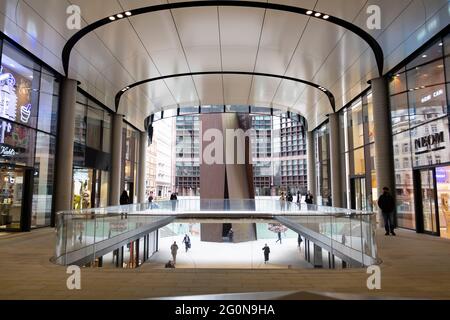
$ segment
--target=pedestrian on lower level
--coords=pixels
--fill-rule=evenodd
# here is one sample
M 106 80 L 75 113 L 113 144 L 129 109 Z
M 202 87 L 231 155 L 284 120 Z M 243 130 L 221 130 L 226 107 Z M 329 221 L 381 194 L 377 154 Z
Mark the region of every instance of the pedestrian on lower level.
M 393 235 L 394 236 L 396 235 L 394 231 L 395 227 L 394 222 L 394 217 L 395 201 L 391 194 L 390 195 L 389 188 L 384 186 L 383 190 L 383 194 L 379 197 L 378 202 L 378 206 L 381 210 L 383 217 L 385 225 L 385 231 L 386 231 L 385 235 L 389 236 L 389 233 Z
M 267 264 L 269 260 L 270 249 L 266 243 L 265 245 L 262 249 L 264 254 L 264 264 Z
M 282 244 L 282 240 L 281 233 L 279 230 L 277 233 L 278 237 L 278 241 L 277 239 L 276 244 L 279 240 L 280 244 Z
M 185 249 L 187 253 L 188 251 L 191 247 L 191 242 L 190 238 L 186 233 L 184 239 L 183 237 L 183 242 L 181 242 L 185 244 Z
M 300 248 L 302 241 L 303 241 L 301 236 L 302 235 L 298 234 L 298 247 Z
M 232 228 L 231 227 L 228 233 L 229 242 L 233 242 L 233 240 L 234 232 Z
M 170 249 L 171 249 L 171 252 L 173 260 L 173 264 L 175 265 L 176 263 L 176 259 L 178 248 L 178 244 L 177 246 L 176 240 L 172 245 Z

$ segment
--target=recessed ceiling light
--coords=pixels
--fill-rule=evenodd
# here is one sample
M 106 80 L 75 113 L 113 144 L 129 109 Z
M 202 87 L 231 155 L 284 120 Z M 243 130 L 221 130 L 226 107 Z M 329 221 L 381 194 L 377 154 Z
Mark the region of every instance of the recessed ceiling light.
M 428 55 L 424 54 L 423 53 L 422 58 L 427 58 L 427 56 Z
M 413 91 L 415 89 L 409 89 L 409 91 Z
M 315 14 L 316 17 L 320 17 L 322 14 L 318 12 L 316 13 Z
M 16 66 L 13 64 L 9 64 L 11 65 L 9 66 L 14 68 Z
M 307 15 L 311 15 L 313 12 L 314 11 L 308 10 L 306 13 Z
M 112 22 L 113 21 L 116 19 L 114 16 L 110 16 L 109 18 Z
M 417 87 L 415 88 L 414 89 L 414 90 L 418 90 L 420 88 Z
M 128 11 L 126 12 L 125 13 L 126 16 L 130 16 L 133 14 L 129 11 Z
M 121 14 L 117 14 L 117 18 L 120 18 L 118 19 L 123 18 L 123 15 Z
M 444 44 L 441 42 L 440 41 L 439 46 L 442 46 Z
M 325 15 L 324 14 L 323 19 L 328 19 L 329 17 L 329 15 Z

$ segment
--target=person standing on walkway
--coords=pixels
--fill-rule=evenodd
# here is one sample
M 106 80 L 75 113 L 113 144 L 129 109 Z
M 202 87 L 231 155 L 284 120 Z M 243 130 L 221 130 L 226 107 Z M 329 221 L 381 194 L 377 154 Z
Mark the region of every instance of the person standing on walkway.
M 130 200 L 130 198 L 127 191 L 125 190 L 124 189 L 120 197 L 120 205 L 127 205 L 131 203 Z
M 276 244 L 279 240 L 280 244 L 282 244 L 282 240 L 281 233 L 279 230 L 277 233 L 278 237 L 278 241 L 277 239 Z
M 396 235 L 394 231 L 395 227 L 394 222 L 394 217 L 395 201 L 391 194 L 390 195 L 389 188 L 387 187 L 383 187 L 383 194 L 379 197 L 378 202 L 378 207 L 381 209 L 385 225 L 385 231 L 386 231 L 385 235 L 388 236 L 390 232 L 394 237 Z
M 182 244 L 183 242 L 185 245 L 185 249 L 187 253 L 189 251 L 187 250 L 191 248 L 191 242 L 190 238 L 186 233 L 184 237 Z
M 297 197 L 296 202 L 299 206 L 301 203 L 301 194 L 299 189 L 297 192 Z
M 287 208 L 289 212 L 291 208 L 291 204 L 293 201 L 293 196 L 291 192 L 289 191 L 288 190 L 287 199 L 286 197 L 287 203 Z
M 171 247 L 170 247 L 173 260 L 173 264 L 175 265 L 176 263 L 176 259 L 178 248 L 178 244 L 177 246 L 176 241 L 174 241 L 174 242 Z
M 264 254 L 264 264 L 267 264 L 269 260 L 270 249 L 266 243 L 265 245 L 262 249 Z
M 305 197 L 305 203 L 309 204 L 313 204 L 313 198 L 314 198 L 310 191 L 308 191 Z

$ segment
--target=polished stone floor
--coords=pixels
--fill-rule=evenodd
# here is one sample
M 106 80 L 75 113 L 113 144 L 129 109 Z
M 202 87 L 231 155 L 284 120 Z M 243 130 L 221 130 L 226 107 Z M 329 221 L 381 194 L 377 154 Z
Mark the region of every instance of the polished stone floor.
M 365 269 L 330 270 L 324 269 L 198 269 L 157 269 L 146 266 L 136 269 L 103 269 L 83 268 L 81 275 L 81 290 L 68 290 L 66 284 L 68 275 L 64 267 L 53 265 L 49 260 L 53 254 L 55 231 L 47 228 L 24 234 L 13 234 L 0 237 L 0 299 L 138 299 L 155 297 L 209 294 L 281 291 L 300 291 L 331 292 L 381 297 L 413 297 L 417 298 L 450 299 L 450 241 L 399 229 L 397 237 L 385 237 L 382 229 L 378 231 L 379 256 L 383 259 L 382 270 L 381 290 L 368 290 L 366 284 L 367 275 Z

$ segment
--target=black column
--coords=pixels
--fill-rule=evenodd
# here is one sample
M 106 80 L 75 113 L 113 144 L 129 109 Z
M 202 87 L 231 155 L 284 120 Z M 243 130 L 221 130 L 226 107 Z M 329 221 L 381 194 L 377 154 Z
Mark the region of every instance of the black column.
M 23 185 L 24 187 L 22 197 L 21 219 L 20 220 L 20 230 L 26 232 L 31 231 L 31 219 L 32 207 L 33 187 L 34 169 L 27 169 L 24 173 L 24 181 Z

